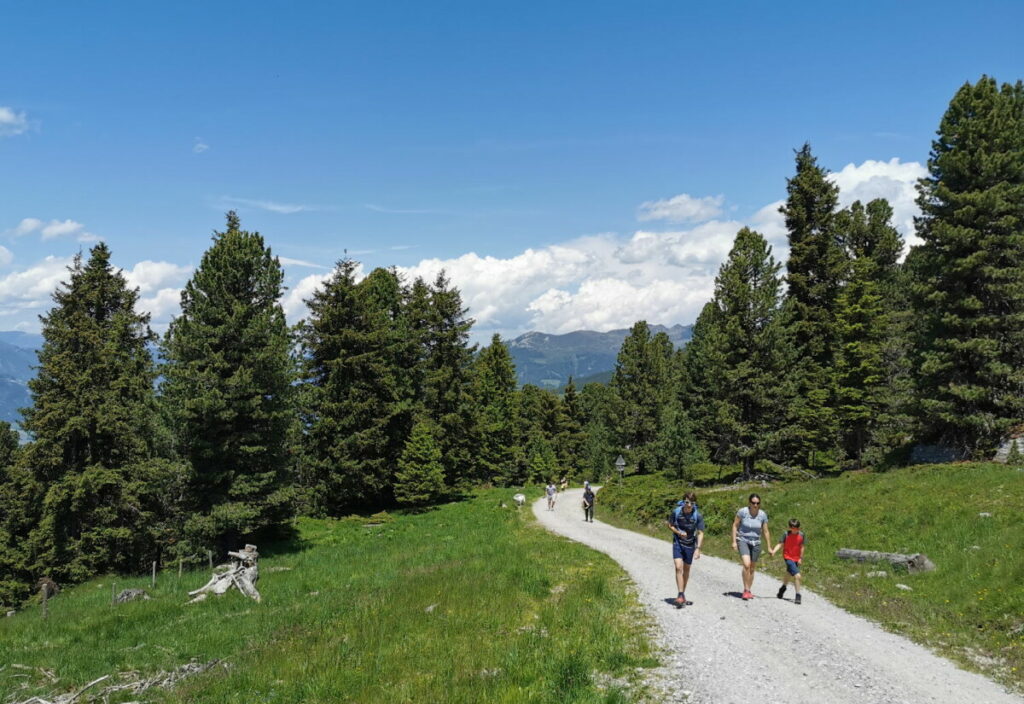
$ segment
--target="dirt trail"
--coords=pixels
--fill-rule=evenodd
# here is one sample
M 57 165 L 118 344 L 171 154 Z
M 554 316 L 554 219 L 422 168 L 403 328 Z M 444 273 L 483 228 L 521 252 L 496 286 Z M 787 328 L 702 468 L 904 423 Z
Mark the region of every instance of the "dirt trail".
M 532 507 L 541 525 L 611 556 L 628 572 L 637 587 L 639 599 L 656 621 L 665 651 L 660 655 L 673 685 L 673 700 L 714 704 L 797 704 L 806 703 L 867 704 L 880 703 L 1021 704 L 1024 700 L 978 674 L 967 672 L 923 647 L 833 605 L 805 588 L 802 606 L 792 603 L 792 586 L 783 601 L 774 597 L 781 582 L 759 572 L 755 580 L 752 601 L 741 600 L 740 562 L 704 556 L 694 562 L 686 595 L 694 604 L 679 611 L 667 602 L 676 595 L 670 543 L 607 525 L 599 521 L 584 523 L 579 489 L 560 493 L 555 511 L 548 511 L 543 498 Z M 601 506 L 598 494 L 597 517 Z

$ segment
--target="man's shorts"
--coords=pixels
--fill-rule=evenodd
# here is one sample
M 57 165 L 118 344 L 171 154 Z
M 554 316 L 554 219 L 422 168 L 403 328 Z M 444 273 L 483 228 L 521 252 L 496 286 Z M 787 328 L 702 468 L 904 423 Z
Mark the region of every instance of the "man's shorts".
M 686 565 L 692 564 L 696 546 L 687 546 L 683 545 L 677 540 L 673 540 L 673 559 L 682 559 Z
M 800 564 L 793 560 L 786 559 L 785 562 L 788 573 L 792 576 L 798 575 L 800 572 Z
M 761 546 L 760 542 L 754 543 L 750 543 L 742 539 L 738 539 L 737 544 L 740 556 L 744 556 L 745 555 L 750 557 L 751 562 L 757 562 L 761 553 Z

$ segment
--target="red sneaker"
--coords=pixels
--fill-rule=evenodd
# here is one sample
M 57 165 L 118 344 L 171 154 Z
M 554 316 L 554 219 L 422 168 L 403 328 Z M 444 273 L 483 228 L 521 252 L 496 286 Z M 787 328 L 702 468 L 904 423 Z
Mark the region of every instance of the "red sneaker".
M 753 594 L 749 591 L 745 590 L 742 594 L 742 599 L 745 600 L 749 600 L 753 598 Z

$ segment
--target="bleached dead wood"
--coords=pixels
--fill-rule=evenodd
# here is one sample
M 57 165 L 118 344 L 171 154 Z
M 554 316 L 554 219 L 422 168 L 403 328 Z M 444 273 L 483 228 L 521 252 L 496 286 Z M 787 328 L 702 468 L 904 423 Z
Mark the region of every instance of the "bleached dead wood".
M 228 552 L 229 556 L 235 558 L 230 564 L 225 564 L 214 568 L 214 572 L 209 582 L 199 589 L 189 592 L 189 596 L 193 597 L 189 604 L 204 600 L 208 594 L 222 595 L 233 586 L 241 592 L 257 602 L 261 602 L 261 596 L 255 586 L 259 576 L 258 563 L 258 553 L 255 545 L 246 545 L 243 550 Z
M 933 571 L 935 566 L 925 554 L 917 553 L 912 555 L 873 551 L 869 551 L 841 548 L 836 553 L 836 558 L 861 562 L 888 562 L 894 566 L 906 568 L 910 572 Z
M 207 663 L 189 662 L 171 671 L 162 671 L 148 677 L 142 676 L 136 672 L 122 672 L 117 676 L 121 679 L 98 690 L 91 690 L 94 686 L 111 678 L 111 675 L 105 675 L 92 681 L 74 692 L 57 695 L 52 699 L 47 699 L 37 696 L 13 704 L 70 704 L 86 702 L 107 702 L 112 694 L 122 693 L 139 694 L 155 688 L 170 689 L 187 677 L 204 672 L 221 661 L 213 660 Z

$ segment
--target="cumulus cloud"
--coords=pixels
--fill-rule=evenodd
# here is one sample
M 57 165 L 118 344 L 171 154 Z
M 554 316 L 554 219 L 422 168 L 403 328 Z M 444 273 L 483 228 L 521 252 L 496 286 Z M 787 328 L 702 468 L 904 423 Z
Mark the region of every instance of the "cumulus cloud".
M 0 137 L 16 136 L 24 133 L 28 131 L 31 126 L 25 112 L 17 112 L 10 107 L 0 106 Z
M 181 288 L 193 270 L 191 266 L 183 266 L 164 261 L 157 261 L 145 260 L 135 264 L 132 269 L 122 271 L 130 287 L 138 288 L 141 295 L 157 293 L 169 287 Z
M 47 222 L 37 218 L 28 217 L 22 219 L 16 227 L 9 231 L 14 237 L 18 237 L 36 233 L 40 234 L 42 240 L 45 241 L 66 236 L 74 237 L 78 242 L 86 243 L 95 242 L 101 239 L 96 235 L 85 230 L 85 226 L 81 223 L 68 219 L 62 221 L 54 219 Z
M 192 148 L 193 153 L 197 154 L 201 154 L 209 149 L 209 145 L 203 141 L 201 137 L 195 137 L 194 142 Z
M 49 256 L 24 271 L 13 272 L 0 278 L 0 314 L 10 315 L 16 313 L 23 313 L 28 310 L 42 312 L 50 302 L 51 296 L 61 282 L 67 278 L 67 268 L 72 262 L 72 258 Z M 29 313 L 30 318 L 35 316 Z
M 909 246 L 921 243 L 915 233 L 913 219 L 921 213 L 916 203 L 916 183 L 928 174 L 926 167 L 918 162 L 901 162 L 897 157 L 886 161 L 868 160 L 859 165 L 849 164 L 839 171 L 830 174 L 830 178 L 840 189 L 840 204 L 845 207 L 857 199 L 865 203 L 876 198 L 886 198 L 893 208 L 893 224 L 901 232 Z
M 645 202 L 640 205 L 637 218 L 641 221 L 649 221 L 662 220 L 672 223 L 703 222 L 716 217 L 721 214 L 724 201 L 724 195 L 696 197 L 683 193 L 667 199 Z

